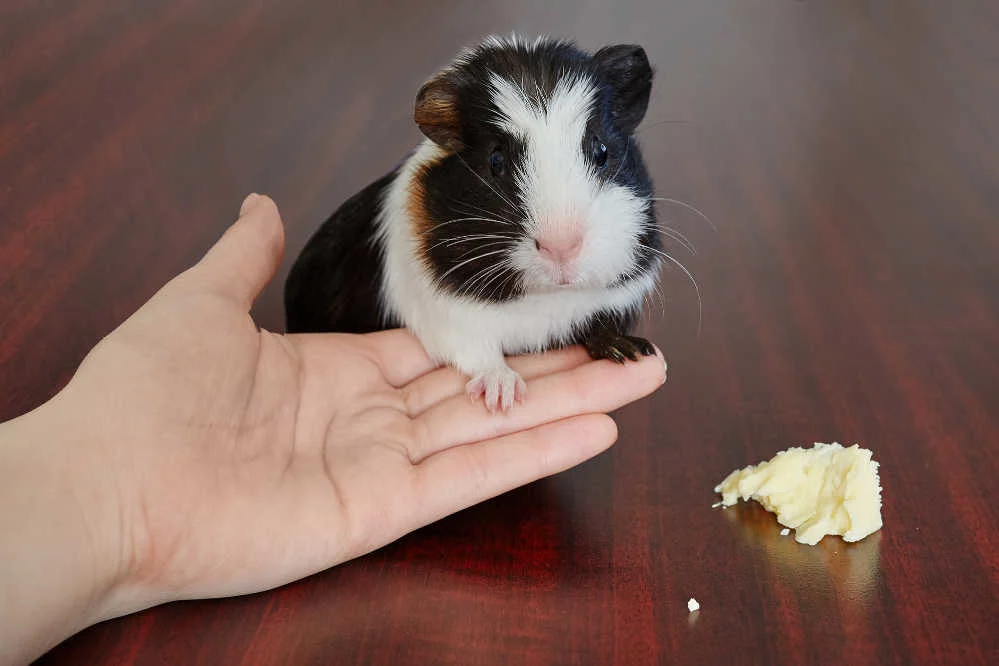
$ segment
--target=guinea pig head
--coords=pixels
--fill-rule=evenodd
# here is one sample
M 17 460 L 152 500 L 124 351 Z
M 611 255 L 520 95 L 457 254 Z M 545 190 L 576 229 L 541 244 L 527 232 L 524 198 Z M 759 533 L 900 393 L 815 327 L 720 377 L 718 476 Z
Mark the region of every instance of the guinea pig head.
M 452 65 L 429 80 L 418 93 L 414 117 L 428 141 L 413 181 L 414 217 L 421 254 L 441 288 L 478 299 L 500 301 L 537 291 L 606 288 L 644 276 L 658 266 L 659 239 L 651 199 L 653 188 L 634 134 L 648 107 L 653 71 L 642 47 L 631 45 L 609 46 L 589 55 L 568 42 L 545 39 L 529 42 L 516 38 L 491 38 L 460 55 Z

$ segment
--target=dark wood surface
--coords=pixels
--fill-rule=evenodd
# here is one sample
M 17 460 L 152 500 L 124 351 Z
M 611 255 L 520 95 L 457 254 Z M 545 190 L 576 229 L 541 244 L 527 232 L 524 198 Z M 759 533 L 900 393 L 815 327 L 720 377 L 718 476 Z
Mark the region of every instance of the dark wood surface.
M 679 270 L 663 274 L 664 302 L 650 307 L 643 327 L 672 361 L 670 382 L 656 395 L 619 412 L 620 442 L 608 453 L 570 472 L 511 493 L 419 531 L 369 556 L 273 592 L 237 599 L 169 605 L 91 628 L 42 659 L 43 664 L 947 664 L 999 663 L 999 78 L 999 5 L 993 1 L 719 0 L 535 3 L 531 0 L 370 3 L 281 1 L 65 2 L 6 0 L 0 14 L 0 419 L 26 411 L 58 390 L 87 350 L 170 277 L 196 260 L 231 220 L 243 195 L 255 189 L 275 196 L 288 223 L 288 259 L 338 203 L 394 165 L 419 138 L 410 113 L 418 85 L 461 46 L 491 32 L 551 32 L 593 48 L 620 41 L 644 43 L 659 72 L 654 98 L 640 137 L 660 194 L 698 206 L 718 230 L 681 205 L 662 203 L 662 216 L 697 245 L 696 257 L 673 248 L 697 278 L 704 302 L 701 332 L 694 290 Z M 830 538 L 811 548 L 781 537 L 773 517 L 754 506 L 712 511 L 713 487 L 726 473 L 790 446 L 818 441 L 860 442 L 881 462 L 885 527 L 855 546 Z M 255 306 L 258 322 L 273 331 L 283 325 L 278 281 Z M 700 613 L 687 615 L 691 595 L 703 604 Z

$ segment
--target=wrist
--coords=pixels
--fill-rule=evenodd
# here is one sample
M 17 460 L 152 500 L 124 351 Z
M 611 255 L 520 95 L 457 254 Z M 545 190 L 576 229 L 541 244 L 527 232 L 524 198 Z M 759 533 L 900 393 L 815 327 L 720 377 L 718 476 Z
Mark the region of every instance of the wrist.
M 101 454 L 102 444 L 88 437 L 86 428 L 62 405 L 59 396 L 26 415 L 0 425 L 0 557 L 5 569 L 0 584 L 5 602 L 0 610 L 0 647 L 0 663 L 15 662 L 33 658 L 84 627 L 120 614 L 125 605 L 121 592 L 123 577 L 123 522 L 116 481 Z

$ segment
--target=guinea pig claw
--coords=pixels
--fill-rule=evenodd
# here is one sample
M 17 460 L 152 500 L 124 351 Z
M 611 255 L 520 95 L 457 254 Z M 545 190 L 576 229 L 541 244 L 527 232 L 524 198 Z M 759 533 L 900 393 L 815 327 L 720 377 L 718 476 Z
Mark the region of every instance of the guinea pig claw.
M 610 335 L 602 335 L 592 338 L 585 343 L 591 357 L 595 359 L 607 359 L 622 365 L 626 360 L 636 361 L 642 356 L 650 356 L 656 354 L 654 345 L 646 339 L 635 336 L 614 334 Z
M 637 358 L 635 351 L 628 346 L 623 344 L 615 344 L 610 349 L 612 356 L 612 360 L 617 362 L 623 364 L 625 360 L 630 360 L 635 361 Z
M 645 356 L 651 356 L 656 354 L 656 348 L 652 343 L 644 338 L 633 336 L 623 336 L 632 343 L 640 355 Z
M 526 384 L 519 374 L 504 365 L 503 368 L 492 370 L 475 375 L 466 385 L 466 391 L 472 400 L 482 399 L 487 410 L 493 413 L 500 411 L 508 411 L 515 403 L 522 402 L 526 395 Z

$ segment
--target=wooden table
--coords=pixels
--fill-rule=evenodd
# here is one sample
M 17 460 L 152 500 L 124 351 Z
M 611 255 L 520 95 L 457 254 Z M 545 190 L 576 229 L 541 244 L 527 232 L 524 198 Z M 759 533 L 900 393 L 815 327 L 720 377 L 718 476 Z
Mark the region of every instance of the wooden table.
M 654 97 L 641 137 L 660 194 L 700 207 L 718 231 L 683 205 L 663 203 L 662 217 L 697 245 L 696 257 L 673 248 L 697 278 L 704 304 L 701 332 L 694 289 L 679 270 L 663 274 L 664 303 L 650 308 L 643 327 L 672 360 L 668 386 L 617 415 L 621 439 L 611 451 L 569 473 L 523 488 L 419 531 L 369 556 L 273 592 L 237 599 L 169 605 L 89 629 L 41 659 L 43 664 L 840 664 L 999 663 L 999 202 L 999 6 L 995 1 L 719 0 L 536 3 L 531 0 L 372 3 L 291 1 L 53 2 L 6 0 L 0 11 L 0 419 L 25 411 L 58 390 L 88 349 L 172 276 L 196 260 L 231 220 L 243 195 L 253 189 L 274 195 L 288 224 L 288 262 L 320 221 L 342 200 L 389 168 L 419 139 L 410 111 L 417 86 L 460 47 L 489 32 L 555 32 L 592 48 L 618 40 L 645 44 L 659 71 Z M 730 470 L 815 441 L 859 442 L 876 452 L 884 489 L 884 530 L 853 546 L 830 537 L 815 547 L 797 545 L 756 505 L 712 511 L 713 487 Z M 254 309 L 261 326 L 281 328 L 280 284 L 275 282 Z M 697 597 L 703 610 L 688 615 L 687 598 Z

